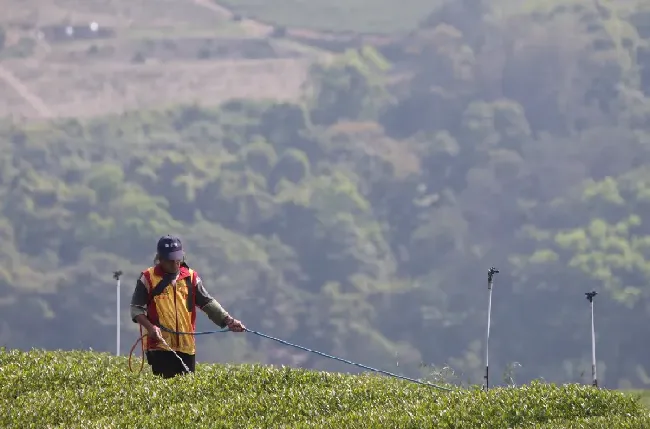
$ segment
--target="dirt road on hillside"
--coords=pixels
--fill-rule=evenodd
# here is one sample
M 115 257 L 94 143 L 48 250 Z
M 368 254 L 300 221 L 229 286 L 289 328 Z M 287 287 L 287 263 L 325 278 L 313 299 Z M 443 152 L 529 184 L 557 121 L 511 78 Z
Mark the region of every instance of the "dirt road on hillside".
M 6 84 L 12 88 L 37 112 L 40 117 L 49 118 L 55 117 L 53 113 L 40 97 L 39 97 L 31 91 L 17 78 L 8 70 L 1 65 L 0 66 L 0 79 L 4 80 Z
M 264 37 L 270 35 L 273 31 L 273 26 L 254 20 L 248 19 L 243 19 L 240 23 L 241 27 L 251 36 L 258 37 Z M 198 5 L 211 10 L 227 19 L 233 19 L 234 14 L 231 10 L 216 3 L 211 0 L 193 0 L 194 3 Z

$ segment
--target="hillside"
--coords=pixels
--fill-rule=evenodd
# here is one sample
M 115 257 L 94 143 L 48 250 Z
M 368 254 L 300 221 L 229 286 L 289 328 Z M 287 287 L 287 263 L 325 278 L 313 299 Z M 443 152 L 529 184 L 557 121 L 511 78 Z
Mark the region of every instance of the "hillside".
M 0 26 L 5 35 L 4 49 L 0 49 L 0 114 L 16 117 L 86 117 L 156 106 L 195 102 L 212 105 L 234 97 L 261 99 L 294 100 L 301 95 L 300 86 L 305 80 L 307 67 L 318 56 L 316 51 L 287 40 L 259 37 L 249 24 L 234 21 L 224 11 L 208 2 L 184 0 L 89 1 L 67 0 L 45 3 L 37 0 L 19 1 L 9 0 L 9 4 L 3 7 L 10 11 L 0 17 Z
M 382 1 L 378 3 L 360 0 L 331 2 L 283 0 L 271 3 L 254 0 L 172 0 L 100 1 L 60 0 L 52 3 L 39 0 L 6 0 L 6 12 L 0 18 L 0 106 L 0 117 L 26 118 L 85 117 L 191 102 L 209 106 L 234 98 L 294 101 L 302 99 L 307 70 L 315 61 L 330 59 L 332 54 L 367 45 L 386 48 L 394 53 L 394 44 L 428 25 L 427 21 L 457 16 L 465 9 L 486 12 L 479 0 L 461 2 L 409 0 L 405 2 Z M 524 14 L 533 14 L 555 7 L 552 3 L 535 0 L 524 2 L 501 0 L 490 6 L 491 19 L 501 20 Z M 626 13 L 636 7 L 635 0 L 621 0 L 614 5 L 604 1 L 604 8 L 613 8 Z M 465 19 L 469 29 L 476 18 L 471 15 Z M 396 64 L 399 71 L 405 64 Z
M 196 374 L 167 381 L 158 379 L 146 372 L 139 376 L 127 372 L 125 359 L 88 352 L 30 352 L 0 351 L 0 405 L 5 412 L 0 416 L 1 427 L 100 428 L 156 428 L 163 422 L 170 427 L 197 428 L 228 428 L 281 427 L 304 428 L 452 428 L 463 427 L 501 429 L 513 427 L 551 429 L 592 428 L 625 429 L 650 424 L 650 414 L 631 397 L 618 393 L 574 385 L 556 386 L 537 383 L 517 388 L 496 389 L 487 393 L 480 390 L 459 390 L 448 394 L 434 391 L 427 387 L 370 375 L 356 376 L 254 365 L 200 365 Z
M 279 58 L 279 47 L 297 49 L 285 39 L 239 38 L 233 51 L 214 49 L 233 57 L 246 48 L 268 53 L 268 43 L 277 43 L 276 58 L 229 58 L 238 73 L 213 68 L 227 60 L 169 60 L 163 68 L 133 55 L 144 45 L 153 56 L 192 56 L 206 46 L 185 37 L 182 51 L 132 35 L 133 44 L 115 45 L 104 54 L 136 61 L 102 65 L 104 60 L 74 62 L 75 43 L 65 43 L 42 58 L 66 55 L 65 64 L 7 54 L 1 62 L 33 93 L 31 104 L 58 102 L 76 116 L 0 121 L 0 343 L 14 349 L 89 349 L 114 352 L 115 306 L 114 270 L 124 271 L 120 300 L 123 354 L 137 336 L 137 327 L 128 317 L 128 304 L 137 276 L 153 262 L 156 240 L 165 233 L 182 236 L 190 266 L 199 272 L 208 290 L 247 326 L 310 348 L 412 377 L 447 378 L 460 385 L 479 385 L 483 378 L 488 267 L 497 266 L 491 319 L 490 362 L 493 385 L 523 384 L 538 379 L 560 383 L 591 383 L 591 319 L 585 293 L 596 289 L 595 318 L 599 386 L 614 389 L 646 389 L 650 382 L 645 342 L 650 296 L 650 167 L 650 12 L 644 4 L 564 2 L 537 4 L 502 14 L 509 2 L 483 2 L 445 3 L 409 34 L 391 37 L 381 44 L 332 51 L 328 61 L 312 63 L 309 55 Z M 249 337 L 203 337 L 198 340 L 199 361 L 280 364 L 330 371 L 349 371 L 340 364 Z M 305 61 L 298 98 L 271 99 L 256 97 L 281 85 L 266 85 L 253 68 L 265 69 L 282 82 L 294 82 L 289 62 Z M 217 16 L 187 9 L 192 33 L 203 32 Z M 152 5 L 144 0 L 113 14 L 131 16 L 135 23 Z M 85 83 L 68 92 L 55 81 L 68 79 L 74 68 Z M 185 71 L 203 104 L 181 96 Z M 151 15 L 162 23 L 183 16 L 171 8 Z M 219 85 L 242 97 L 221 103 Z M 256 79 L 250 88 L 234 83 L 249 71 Z M 208 329 L 212 323 L 200 313 L 197 328 Z M 110 112 L 110 102 L 136 110 Z M 148 29 L 160 36 L 173 31 L 162 26 Z M 20 27 L 9 28 L 13 47 Z M 92 55 L 104 55 L 98 41 Z M 140 80 L 131 87 L 120 82 Z

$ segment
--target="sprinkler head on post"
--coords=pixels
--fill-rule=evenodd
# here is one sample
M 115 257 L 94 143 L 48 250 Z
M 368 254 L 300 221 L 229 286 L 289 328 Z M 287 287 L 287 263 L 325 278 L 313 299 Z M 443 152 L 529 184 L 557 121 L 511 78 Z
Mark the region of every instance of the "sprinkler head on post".
M 585 292 L 586 298 L 589 302 L 593 302 L 594 297 L 597 295 L 597 292 L 593 291 L 592 292 L 588 292 L 586 294 Z
M 493 267 L 488 270 L 488 287 L 489 289 L 492 285 L 492 280 L 495 274 L 498 274 L 499 272 L 500 271 Z
M 115 280 L 119 280 L 120 276 L 124 273 L 121 271 L 116 271 L 113 273 L 113 277 Z

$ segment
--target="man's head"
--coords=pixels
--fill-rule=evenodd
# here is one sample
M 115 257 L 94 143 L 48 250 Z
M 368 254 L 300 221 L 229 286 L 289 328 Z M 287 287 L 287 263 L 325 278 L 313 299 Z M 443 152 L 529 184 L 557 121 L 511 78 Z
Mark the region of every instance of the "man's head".
M 184 258 L 184 253 L 182 244 L 179 238 L 167 235 L 160 238 L 157 245 L 157 258 L 160 262 L 160 264 L 165 271 L 171 273 L 178 272 L 181 264 Z

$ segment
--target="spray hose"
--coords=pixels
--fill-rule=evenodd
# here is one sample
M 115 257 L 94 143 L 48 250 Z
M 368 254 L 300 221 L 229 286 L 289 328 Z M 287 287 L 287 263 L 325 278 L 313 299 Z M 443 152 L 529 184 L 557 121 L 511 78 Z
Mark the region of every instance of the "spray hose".
M 451 391 L 453 389 L 418 380 L 371 367 L 324 353 L 316 350 L 311 349 L 277 338 L 265 334 L 254 330 L 245 329 L 246 332 L 277 342 L 286 346 L 292 347 L 330 359 L 339 361 L 346 364 L 362 368 L 374 372 L 383 374 L 390 377 L 404 380 L 418 384 L 435 388 L 444 391 Z M 133 345 L 130 351 L 129 358 L 129 369 L 133 371 L 131 363 L 133 353 L 138 343 L 141 343 L 142 357 L 140 368 L 138 372 L 141 372 L 144 366 L 144 340 L 147 336 L 146 332 L 143 335 L 143 329 L 140 325 L 140 336 Z M 180 332 L 172 330 L 161 325 L 160 329 L 169 333 L 179 335 L 206 335 L 220 333 L 230 332 L 230 329 L 226 328 L 220 330 L 192 332 Z M 183 364 L 187 372 L 189 371 L 181 359 L 171 347 L 163 340 L 165 346 L 176 355 L 176 356 Z
M 140 335 L 139 337 L 132 346 L 129 353 L 128 364 L 130 372 L 134 372 L 132 366 L 132 356 L 139 342 L 141 345 L 141 364 L 138 373 L 142 372 L 144 365 L 145 353 L 144 344 L 144 340 L 147 336 L 147 334 L 142 332 L 144 327 L 140 326 Z

